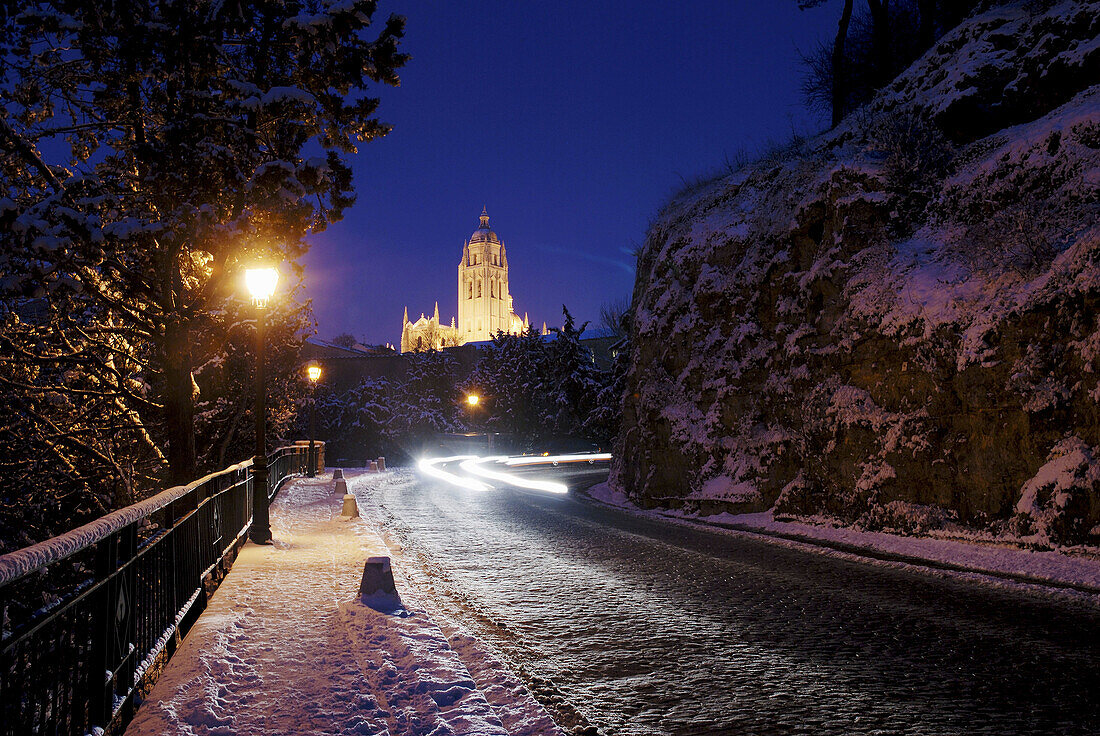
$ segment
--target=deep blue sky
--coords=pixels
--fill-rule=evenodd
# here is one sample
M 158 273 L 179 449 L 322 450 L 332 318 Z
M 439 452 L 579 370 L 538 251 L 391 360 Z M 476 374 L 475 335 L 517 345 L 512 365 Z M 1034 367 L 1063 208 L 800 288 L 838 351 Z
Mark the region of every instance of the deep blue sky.
M 327 339 L 346 331 L 370 343 L 399 342 L 402 307 L 415 319 L 438 299 L 444 322 L 456 313 L 458 264 L 463 241 L 475 230 L 483 205 L 508 250 L 511 290 L 518 314 L 528 313 L 536 324 L 560 325 L 563 302 L 578 319 L 596 321 L 603 301 L 628 298 L 633 286 L 632 250 L 642 242 L 649 221 L 680 182 L 717 169 L 741 150 L 754 151 L 774 140 L 817 129 L 821 119 L 805 110 L 799 89 L 802 72 L 797 54 L 835 32 L 836 2 L 802 13 L 793 0 L 506 1 L 382 0 L 379 18 L 393 11 L 408 17 L 404 49 L 414 57 L 401 73 L 401 88 L 380 90 L 380 117 L 394 127 L 387 137 L 362 146 L 353 163 L 359 200 L 342 221 L 314 238 L 306 260 L 306 296 L 313 299 L 319 337 Z

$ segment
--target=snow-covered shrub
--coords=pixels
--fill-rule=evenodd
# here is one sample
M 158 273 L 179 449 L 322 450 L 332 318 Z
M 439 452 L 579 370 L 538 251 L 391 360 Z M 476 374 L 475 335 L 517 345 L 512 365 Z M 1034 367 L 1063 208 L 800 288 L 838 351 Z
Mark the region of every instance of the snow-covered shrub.
M 1031 533 L 1056 544 L 1077 544 L 1096 540 L 1093 528 L 1100 523 L 1100 458 L 1095 447 L 1089 445 L 1076 436 L 1071 436 L 1055 445 L 1045 463 L 1032 478 L 1025 483 L 1015 508 L 1018 515 L 1016 522 L 1018 531 L 1025 536 Z
M 896 234 L 907 235 L 922 217 L 929 202 L 934 196 L 954 157 L 954 148 L 940 130 L 923 116 L 906 109 L 895 109 L 887 112 L 865 112 L 868 144 L 871 154 L 882 158 L 882 174 L 887 190 L 897 198 L 896 209 L 898 214 L 891 222 Z
M 942 528 L 948 524 L 957 520 L 957 514 L 943 508 L 894 500 L 871 508 L 859 522 L 865 528 L 909 535 L 918 535 Z

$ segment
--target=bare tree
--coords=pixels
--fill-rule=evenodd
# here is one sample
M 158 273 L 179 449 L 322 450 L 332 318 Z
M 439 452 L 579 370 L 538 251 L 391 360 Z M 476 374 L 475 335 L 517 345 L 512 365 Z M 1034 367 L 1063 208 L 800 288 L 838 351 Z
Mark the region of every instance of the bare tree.
M 848 96 L 845 48 L 854 5 L 853 0 L 845 0 L 838 24 L 838 29 L 831 48 L 829 78 L 831 88 L 830 93 L 831 124 L 834 128 L 842 119 L 846 110 L 846 101 Z M 826 0 L 798 0 L 799 7 L 804 10 L 821 4 Z

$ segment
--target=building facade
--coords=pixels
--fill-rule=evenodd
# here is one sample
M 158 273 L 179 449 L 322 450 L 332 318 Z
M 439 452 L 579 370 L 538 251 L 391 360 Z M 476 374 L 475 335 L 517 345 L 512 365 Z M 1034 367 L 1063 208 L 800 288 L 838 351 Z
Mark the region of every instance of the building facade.
M 458 295 L 457 322 L 453 317 L 449 326 L 440 323 L 438 301 L 432 318 L 423 315 L 415 322 L 409 322 L 407 307 L 403 319 L 401 345 L 401 352 L 433 350 L 491 339 L 498 332 L 517 334 L 529 328 L 528 316 L 521 318 L 514 312 L 513 299 L 509 291 L 508 261 L 504 244 L 490 227 L 487 212 L 483 209 L 478 227 L 463 245 L 462 258 L 458 267 Z

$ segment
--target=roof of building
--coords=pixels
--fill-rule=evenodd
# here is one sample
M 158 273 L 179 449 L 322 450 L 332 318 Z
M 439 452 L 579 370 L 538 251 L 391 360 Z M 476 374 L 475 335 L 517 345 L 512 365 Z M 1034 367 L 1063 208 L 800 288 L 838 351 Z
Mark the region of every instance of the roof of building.
M 498 243 L 500 242 L 495 232 L 489 228 L 489 217 L 483 207 L 483 212 L 480 217 L 479 227 L 473 233 L 470 238 L 470 243 L 481 242 L 487 242 Z
M 330 358 L 347 357 L 370 357 L 384 355 L 391 355 L 395 353 L 392 347 L 377 345 L 364 345 L 357 342 L 354 347 L 346 347 L 316 338 L 309 338 L 305 342 L 312 357 Z

